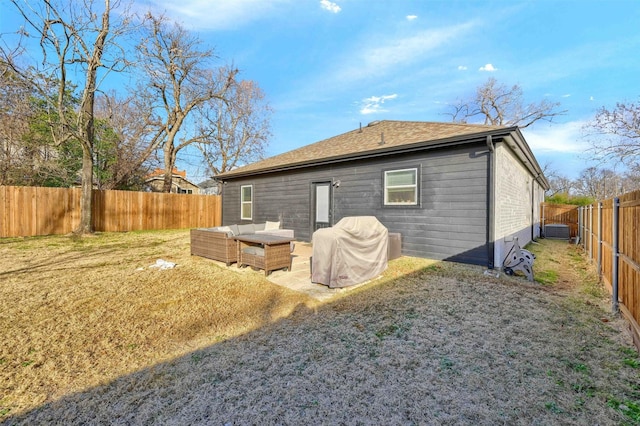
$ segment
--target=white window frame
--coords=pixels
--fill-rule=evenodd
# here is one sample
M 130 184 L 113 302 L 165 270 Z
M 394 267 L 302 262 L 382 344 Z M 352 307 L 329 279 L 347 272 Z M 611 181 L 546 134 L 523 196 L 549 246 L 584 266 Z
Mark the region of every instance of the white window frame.
M 387 170 L 384 171 L 384 206 L 419 206 L 419 171 L 417 167 L 412 168 L 399 169 Z M 415 176 L 415 184 L 409 185 L 403 185 L 389 186 L 387 183 L 387 178 L 389 173 L 407 172 L 408 171 L 412 171 Z M 409 189 L 413 188 L 414 194 L 414 201 L 409 203 L 397 202 L 389 202 L 388 197 L 388 189 L 397 189 L 399 188 L 404 189 Z
M 253 185 L 241 185 L 240 190 L 240 216 L 241 220 L 252 220 L 253 208 Z M 249 188 L 250 194 L 250 201 L 243 201 L 243 195 L 245 188 Z M 247 205 L 249 205 L 249 217 L 244 216 L 245 208 L 243 208 Z

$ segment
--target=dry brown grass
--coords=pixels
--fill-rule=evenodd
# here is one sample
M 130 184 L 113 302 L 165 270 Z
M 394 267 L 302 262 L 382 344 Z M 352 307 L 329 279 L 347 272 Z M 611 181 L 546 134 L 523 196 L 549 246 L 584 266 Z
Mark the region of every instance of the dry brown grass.
M 0 413 L 7 414 L 19 413 L 68 394 L 106 383 L 142 368 L 180 356 L 202 347 L 255 329 L 288 315 L 299 305 L 312 305 L 313 301 L 303 295 L 270 284 L 259 274 L 237 274 L 218 267 L 206 259 L 190 256 L 188 233 L 182 231 L 95 235 L 81 239 L 65 236 L 0 240 L 0 326 L 4 336 L 0 354 Z M 175 262 L 179 265 L 167 271 L 149 268 L 159 258 Z
M 538 253 L 537 270 L 545 283 L 530 284 L 520 278 L 484 276 L 481 268 L 445 263 L 432 265 L 419 259 L 403 258 L 391 263 L 383 279 L 353 291 L 331 304 L 315 307 L 311 300 L 266 282 L 260 273 L 239 275 L 216 267 L 210 261 L 189 257 L 187 231 L 104 235 L 82 240 L 54 237 L 1 242 L 0 324 L 6 332 L 0 356 L 1 409 L 7 423 L 242 424 L 622 424 L 640 421 L 640 369 L 622 320 L 609 315 L 608 306 L 575 247 L 548 240 L 533 249 Z M 181 265 L 169 271 L 135 270 L 153 263 L 159 256 Z

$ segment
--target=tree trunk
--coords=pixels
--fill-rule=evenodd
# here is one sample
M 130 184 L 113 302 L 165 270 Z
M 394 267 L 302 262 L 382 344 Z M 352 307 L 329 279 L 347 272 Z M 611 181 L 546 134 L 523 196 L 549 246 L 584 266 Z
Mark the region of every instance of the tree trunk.
M 93 175 L 94 161 L 93 157 L 94 137 L 94 121 L 93 116 L 94 90 L 87 92 L 85 101 L 80 112 L 82 116 L 82 150 L 83 154 L 82 161 L 82 182 L 81 205 L 81 220 L 79 225 L 75 232 L 77 234 L 87 234 L 93 232 L 92 214 L 93 206 L 92 194 L 93 186 Z
M 105 0 L 105 9 L 102 15 L 102 25 L 94 45 L 92 54 L 87 62 L 86 79 L 80 111 L 81 123 L 81 136 L 80 140 L 83 150 L 82 173 L 81 219 L 80 224 L 76 231 L 77 234 L 93 233 L 92 213 L 93 207 L 92 193 L 93 187 L 93 170 L 94 162 L 93 157 L 95 137 L 94 118 L 94 109 L 97 75 L 97 71 L 100 66 L 105 43 L 109 30 L 110 0 Z
M 91 154 L 88 150 L 83 149 L 82 174 L 81 210 L 81 218 L 79 226 L 75 231 L 76 234 L 87 234 L 93 232 L 92 209 L 93 171 L 93 160 Z
M 167 193 L 171 192 L 172 185 L 172 181 L 173 169 L 175 165 L 176 159 L 176 154 L 174 145 L 175 133 L 167 135 L 169 136 L 163 148 L 164 154 L 164 175 L 163 192 Z
M 165 171 L 163 183 L 163 188 L 162 192 L 166 193 L 170 193 L 171 192 L 172 182 L 172 170 L 170 169 L 165 169 Z

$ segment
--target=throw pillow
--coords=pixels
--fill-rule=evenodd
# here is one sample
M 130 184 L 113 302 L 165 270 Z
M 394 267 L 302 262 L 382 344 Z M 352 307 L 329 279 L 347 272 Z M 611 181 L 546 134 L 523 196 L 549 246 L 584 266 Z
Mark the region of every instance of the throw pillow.
M 266 221 L 265 226 L 265 230 L 275 230 L 280 229 L 280 221 L 274 222 Z

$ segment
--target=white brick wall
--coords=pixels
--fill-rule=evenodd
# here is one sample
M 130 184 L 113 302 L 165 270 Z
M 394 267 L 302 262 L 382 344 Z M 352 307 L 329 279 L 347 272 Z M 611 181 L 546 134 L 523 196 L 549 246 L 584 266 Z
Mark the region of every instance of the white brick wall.
M 518 238 L 519 243 L 522 248 L 531 241 L 531 223 L 539 221 L 535 212 L 537 208 L 532 210 L 532 189 L 535 197 L 534 203 L 540 204 L 537 200 L 543 191 L 536 182 L 532 185 L 533 177 L 512 152 L 505 143 L 496 144 L 495 156 L 496 164 L 495 189 L 495 222 L 494 226 L 495 232 L 494 266 L 497 268 L 501 267 L 505 256 L 512 245 L 514 237 Z

